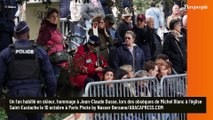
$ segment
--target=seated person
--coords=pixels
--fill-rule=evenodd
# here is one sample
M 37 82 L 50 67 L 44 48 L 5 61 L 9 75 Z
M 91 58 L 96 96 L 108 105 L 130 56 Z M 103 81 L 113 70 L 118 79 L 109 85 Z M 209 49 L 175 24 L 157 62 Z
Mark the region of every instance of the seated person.
M 73 68 L 71 72 L 70 71 L 70 75 L 69 79 L 73 86 L 74 86 L 80 89 L 80 90 L 84 89 L 87 84 L 88 83 L 94 81 L 98 81 L 101 79 L 98 77 L 102 76 L 103 68 L 109 65 L 107 64 L 106 60 L 101 56 L 97 55 L 97 52 L 95 48 L 99 46 L 100 45 L 100 41 L 98 37 L 96 36 L 90 36 L 88 42 L 84 45 L 79 46 L 76 53 L 75 54 L 73 60 Z

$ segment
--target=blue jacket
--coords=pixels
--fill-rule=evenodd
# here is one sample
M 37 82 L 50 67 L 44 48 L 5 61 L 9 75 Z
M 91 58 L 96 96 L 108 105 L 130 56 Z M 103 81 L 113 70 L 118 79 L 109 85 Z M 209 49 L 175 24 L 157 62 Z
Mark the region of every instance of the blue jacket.
M 142 69 L 143 67 L 143 66 L 145 59 L 143 50 L 137 46 L 136 45 L 134 46 L 133 55 L 131 53 L 125 44 L 123 44 L 123 45 L 116 49 L 116 50 L 113 57 L 112 58 L 112 64 L 113 64 L 112 66 L 116 69 L 117 69 L 121 66 L 127 64 L 132 65 L 133 67 L 134 72 L 135 72 Z
M 27 80 L 6 80 L 7 76 L 8 66 L 10 63 L 12 59 L 11 54 L 11 48 L 7 47 L 9 48 L 4 49 L 0 54 L 0 90 L 2 87 L 4 82 L 8 83 L 7 84 L 8 89 L 12 91 L 15 90 L 26 88 L 26 89 L 37 88 L 41 88 L 42 80 L 33 79 Z M 54 96 L 56 92 L 57 82 L 53 72 L 53 70 L 47 54 L 42 48 L 38 47 L 37 48 L 37 53 L 40 66 L 40 72 L 42 76 L 41 76 L 46 84 L 46 91 L 47 96 Z M 32 44 L 29 40 L 17 40 L 15 43 L 15 45 L 22 46 L 24 47 L 29 45 Z

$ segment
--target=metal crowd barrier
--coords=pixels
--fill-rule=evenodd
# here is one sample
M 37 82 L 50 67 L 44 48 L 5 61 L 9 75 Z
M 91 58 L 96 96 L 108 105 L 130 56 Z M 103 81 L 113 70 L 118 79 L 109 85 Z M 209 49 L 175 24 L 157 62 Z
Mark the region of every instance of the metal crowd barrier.
M 60 28 L 62 35 L 66 36 L 67 34 L 68 36 L 68 33 L 70 30 L 69 26 L 70 27 L 69 23 L 70 24 L 67 18 L 60 18 Z
M 178 75 L 166 76 L 161 79 L 161 84 L 160 82 L 161 90 L 161 95 L 159 96 L 164 97 L 186 97 L 187 95 L 187 78 L 186 74 L 180 74 Z
M 88 97 L 156 97 L 160 94 L 157 94 L 157 90 L 160 83 L 158 81 L 155 77 L 148 77 L 146 78 L 135 78 L 122 80 L 104 81 L 96 82 L 92 82 L 87 85 L 85 89 L 85 96 Z M 143 92 L 139 93 L 134 89 L 135 87 L 138 91 L 142 91 Z M 154 88 L 148 88 L 148 86 L 152 87 Z M 138 87 L 140 85 L 143 87 Z M 151 89 L 150 91 L 148 90 Z
M 187 75 L 185 74 L 178 74 L 180 75 L 175 75 L 167 76 L 163 77 L 160 82 L 160 86 L 161 88 L 160 87 L 161 92 L 160 96 L 163 97 L 186 97 L 187 95 Z M 187 118 L 187 114 L 185 113 L 169 113 L 167 114 L 162 116 L 162 120 L 186 120 Z
M 89 83 L 86 87 L 85 90 L 85 96 L 88 97 L 156 97 L 159 95 L 157 91 L 159 91 L 157 87 L 160 85 L 160 84 L 156 78 L 154 77 L 150 77 L 146 78 L 136 78 L 121 80 L 105 81 Z M 94 115 L 88 114 L 87 115 L 87 120 L 151 120 L 151 118 L 154 120 L 158 115 L 158 113 L 94 113 Z
M 181 97 L 186 96 L 187 84 L 186 74 L 181 74 L 183 75 L 175 75 L 164 77 L 160 80 L 160 83 L 155 77 L 139 78 L 135 78 L 122 80 L 104 81 L 96 82 L 92 82 L 87 85 L 85 89 L 85 97 Z M 186 120 L 186 114 L 170 113 L 93 113 L 89 114 L 87 114 L 87 120 Z M 169 90 L 169 92 L 166 91 Z

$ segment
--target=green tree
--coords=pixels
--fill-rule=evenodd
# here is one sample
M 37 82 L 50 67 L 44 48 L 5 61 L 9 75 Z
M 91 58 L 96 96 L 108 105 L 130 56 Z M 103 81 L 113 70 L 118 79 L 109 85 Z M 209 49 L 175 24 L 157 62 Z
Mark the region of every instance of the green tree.
M 149 7 L 150 9 L 150 5 L 152 1 L 148 0 L 134 0 L 134 2 L 133 2 L 136 7 L 137 8 L 135 12 L 138 13 L 145 13 L 145 12 Z M 163 2 L 160 0 L 153 0 L 156 2 L 157 6 Z M 164 1 L 166 0 L 162 0 Z M 169 0 L 171 1 L 173 0 Z
M 139 13 L 145 13 L 146 9 L 148 9 L 150 5 L 150 1 L 148 0 L 134 0 L 133 3 L 136 8 L 136 11 L 134 12 Z

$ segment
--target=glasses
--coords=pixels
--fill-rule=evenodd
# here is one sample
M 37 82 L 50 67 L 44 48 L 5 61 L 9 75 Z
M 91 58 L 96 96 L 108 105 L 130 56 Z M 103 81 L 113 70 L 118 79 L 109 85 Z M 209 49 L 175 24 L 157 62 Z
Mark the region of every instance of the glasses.
M 129 37 L 125 37 L 125 39 L 132 39 Z

